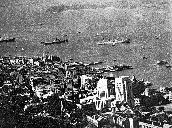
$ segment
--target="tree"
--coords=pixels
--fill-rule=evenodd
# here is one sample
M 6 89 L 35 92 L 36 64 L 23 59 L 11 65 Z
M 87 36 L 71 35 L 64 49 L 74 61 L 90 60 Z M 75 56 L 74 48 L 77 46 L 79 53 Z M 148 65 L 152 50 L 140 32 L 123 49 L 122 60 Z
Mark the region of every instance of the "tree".
M 48 111 L 47 109 L 48 113 L 50 113 L 50 115 L 56 117 L 56 116 L 61 114 L 61 101 L 58 94 L 53 94 L 55 95 L 50 96 L 47 98 L 48 102 L 47 107 Z
M 140 105 L 142 106 L 149 107 L 151 106 L 151 101 L 150 97 L 146 96 L 142 96 L 140 97 L 141 99 Z
M 164 103 L 165 99 L 161 94 L 155 94 L 157 95 L 153 95 L 150 97 L 146 96 L 142 96 L 140 97 L 141 99 L 141 106 L 149 107 L 161 105 Z

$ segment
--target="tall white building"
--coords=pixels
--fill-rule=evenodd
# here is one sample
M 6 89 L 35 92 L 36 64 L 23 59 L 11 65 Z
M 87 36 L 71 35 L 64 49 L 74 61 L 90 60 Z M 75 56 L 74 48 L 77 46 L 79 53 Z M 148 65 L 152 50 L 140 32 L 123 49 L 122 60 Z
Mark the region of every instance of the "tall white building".
M 142 95 L 149 96 L 149 88 L 145 88 L 145 90 L 142 94 Z
M 81 77 L 80 75 L 81 81 L 81 88 L 87 89 L 86 88 L 86 84 L 89 79 L 92 80 L 92 77 L 86 75 L 82 75 Z
M 112 104 L 111 102 L 111 107 L 115 106 L 116 102 L 120 103 L 124 102 L 129 104 L 128 105 L 131 107 L 134 107 L 134 99 L 132 89 L 132 82 L 128 76 L 122 76 L 118 78 L 115 78 L 114 83 L 115 84 L 111 86 L 114 86 L 114 92 L 115 90 L 114 96 L 114 100 Z M 108 86 L 109 86 L 108 83 L 108 79 L 103 78 L 98 81 L 96 90 L 97 90 L 96 100 L 95 102 L 97 111 L 98 110 L 100 110 L 105 107 L 111 98 L 110 93 Z M 115 105 L 112 105 L 113 104 Z
M 97 96 L 95 103 L 97 111 L 98 110 L 100 110 L 105 107 L 106 102 L 108 98 L 109 93 L 108 95 L 107 79 L 102 78 L 102 79 L 99 80 L 97 84 L 97 93 L 96 98 Z
M 172 99 L 172 91 L 169 91 L 169 100 L 171 103 Z
M 107 99 L 109 95 L 108 93 L 108 89 L 107 85 L 108 87 L 107 83 L 107 79 L 102 78 L 102 79 L 99 80 L 97 84 L 97 97 L 100 99 Z
M 122 76 L 118 78 L 115 78 L 115 85 L 116 101 L 123 102 L 125 102 L 129 104 L 129 106 L 133 107 L 134 105 L 134 99 L 132 89 L 132 82 L 129 78 L 128 76 Z

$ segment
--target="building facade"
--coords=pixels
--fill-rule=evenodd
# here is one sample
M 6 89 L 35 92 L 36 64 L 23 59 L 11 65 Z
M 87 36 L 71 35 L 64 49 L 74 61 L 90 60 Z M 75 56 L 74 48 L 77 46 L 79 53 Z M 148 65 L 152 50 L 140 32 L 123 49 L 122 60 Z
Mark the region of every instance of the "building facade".
M 116 101 L 121 102 L 125 102 L 129 104 L 129 106 L 133 107 L 134 105 L 134 99 L 132 89 L 132 82 L 128 76 L 122 76 L 118 78 L 115 78 L 115 87 Z
M 98 81 L 97 86 L 97 93 L 96 98 L 97 96 L 96 102 L 96 106 L 97 110 L 101 110 L 109 101 L 110 99 L 114 99 L 113 103 L 129 103 L 127 104 L 131 107 L 134 107 L 134 99 L 132 89 L 132 82 L 128 76 L 122 76 L 118 78 L 117 78 L 112 82 L 110 88 L 108 84 L 109 84 L 108 79 L 103 78 Z M 112 95 L 113 93 L 113 97 Z M 112 108 L 112 105 L 111 106 Z

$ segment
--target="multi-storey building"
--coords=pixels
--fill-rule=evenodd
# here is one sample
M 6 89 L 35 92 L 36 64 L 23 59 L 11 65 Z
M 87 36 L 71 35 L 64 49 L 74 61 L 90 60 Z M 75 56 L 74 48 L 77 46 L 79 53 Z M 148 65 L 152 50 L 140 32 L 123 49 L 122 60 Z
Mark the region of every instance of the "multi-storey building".
M 129 78 L 128 76 L 122 76 L 118 78 L 111 79 L 111 82 L 107 82 L 109 81 L 108 77 L 107 79 L 103 78 L 98 81 L 97 86 L 97 99 L 95 103 L 96 103 L 96 108 L 99 110 L 104 107 L 106 106 L 104 105 L 108 103 L 110 99 L 114 99 L 114 102 L 123 103 L 129 103 L 127 104 L 131 107 L 134 107 L 134 99 L 132 91 L 132 82 Z
M 141 94 L 145 96 L 149 96 L 149 88 L 145 88 L 145 91 Z
M 81 78 L 81 87 L 79 88 L 83 89 L 87 89 L 87 85 L 89 80 L 92 80 L 92 77 L 87 75 L 83 75 L 79 78 Z
M 161 93 L 165 93 L 166 89 L 165 87 L 160 87 L 159 90 Z
M 106 79 L 103 78 L 99 80 L 97 84 L 97 97 L 100 99 L 107 99 L 109 96 L 108 88 L 107 83 L 107 79 Z
M 97 95 L 96 96 L 97 98 L 95 102 L 96 108 L 98 110 L 100 110 L 105 107 L 106 102 L 109 96 L 108 88 L 107 83 L 107 79 L 102 78 L 102 79 L 99 80 L 97 84 Z
M 172 99 L 172 91 L 169 91 L 169 100 L 171 103 Z
M 134 100 L 135 106 L 140 105 L 140 99 L 138 98 L 134 98 Z
M 129 104 L 129 106 L 133 107 L 134 105 L 134 99 L 132 89 L 132 82 L 129 78 L 128 76 L 122 76 L 118 78 L 115 78 L 115 89 L 116 97 L 116 101 L 121 102 L 125 102 Z

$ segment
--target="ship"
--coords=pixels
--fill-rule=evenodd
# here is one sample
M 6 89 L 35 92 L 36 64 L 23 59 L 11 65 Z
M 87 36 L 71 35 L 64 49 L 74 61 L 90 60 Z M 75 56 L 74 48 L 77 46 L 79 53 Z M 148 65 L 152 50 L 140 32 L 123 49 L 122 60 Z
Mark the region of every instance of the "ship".
M 68 39 L 61 40 L 56 38 L 56 39 L 51 42 L 42 42 L 40 43 L 46 45 L 59 44 L 68 42 Z
M 5 42 L 15 42 L 15 38 L 8 38 L 4 37 L 6 38 L 0 37 L 0 43 Z
M 104 41 L 104 40 L 100 42 L 97 42 L 97 45 L 110 45 L 115 46 L 113 45 L 121 43 L 124 44 L 129 44 L 130 43 L 130 39 L 121 40 L 121 41 L 115 39 L 113 40 Z

